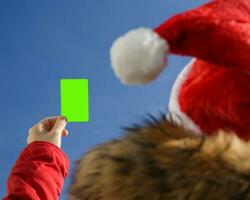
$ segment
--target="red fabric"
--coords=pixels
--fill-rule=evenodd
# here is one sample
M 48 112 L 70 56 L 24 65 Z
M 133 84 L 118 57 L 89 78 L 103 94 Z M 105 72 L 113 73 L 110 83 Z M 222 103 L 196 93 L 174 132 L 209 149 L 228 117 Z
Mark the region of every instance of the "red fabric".
M 199 60 L 194 63 L 194 64 L 190 73 L 189 74 L 180 91 L 179 100 L 181 110 L 187 114 L 201 129 L 209 134 L 211 134 L 218 129 L 229 129 L 234 131 L 242 138 L 250 139 L 250 86 L 250 75 L 235 68 L 227 68 L 218 66 Z
M 165 38 L 170 45 L 170 52 L 175 54 L 188 55 L 210 62 L 210 63 L 227 66 L 234 66 L 246 70 L 250 73 L 250 44 L 249 40 L 250 36 L 250 0 L 215 0 L 200 7 L 177 15 L 168 20 L 154 30 L 162 37 Z
M 179 92 L 179 102 L 181 110 L 187 114 L 202 130 L 210 134 L 219 129 L 227 129 L 235 131 L 240 137 L 250 139 L 250 63 L 250 0 L 215 0 L 199 7 L 174 16 L 155 29 L 156 32 L 169 43 L 171 53 L 196 57 L 197 61 L 194 65 L 190 73 Z
M 63 151 L 56 146 L 50 143 L 46 142 L 39 142 L 37 141 L 30 144 L 23 150 L 11 171 L 7 184 L 7 194 L 4 200 L 24 199 L 27 200 L 54 200 L 58 199 L 65 179 L 68 174 L 69 166 L 69 160 L 67 156 L 63 152 Z

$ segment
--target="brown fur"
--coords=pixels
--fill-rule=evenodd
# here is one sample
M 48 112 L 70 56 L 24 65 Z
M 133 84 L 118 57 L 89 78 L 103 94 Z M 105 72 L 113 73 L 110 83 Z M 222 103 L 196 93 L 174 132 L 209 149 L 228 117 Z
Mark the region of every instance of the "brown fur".
M 69 199 L 72 200 L 237 200 L 250 199 L 250 142 L 240 140 L 233 134 L 221 132 L 212 137 L 207 138 L 195 135 L 170 122 L 164 118 L 159 121 L 154 120 L 141 127 L 127 128 L 127 133 L 123 136 L 119 138 L 99 145 L 95 147 L 88 152 L 77 162 L 77 166 L 73 181 L 69 191 Z

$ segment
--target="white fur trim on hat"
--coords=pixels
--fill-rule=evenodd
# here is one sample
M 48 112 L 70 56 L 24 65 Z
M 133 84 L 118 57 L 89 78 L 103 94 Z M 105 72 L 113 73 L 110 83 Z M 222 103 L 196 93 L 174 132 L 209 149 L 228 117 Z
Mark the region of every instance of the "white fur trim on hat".
M 123 36 L 119 37 L 114 43 L 111 48 L 111 60 L 112 66 L 116 75 L 123 83 L 128 84 L 144 84 L 149 82 L 155 79 L 161 72 L 164 68 L 167 60 L 166 57 L 169 48 L 167 42 L 163 39 L 156 33 L 152 29 L 140 28 L 139 29 L 133 30 L 129 32 Z
M 178 124 L 182 126 L 186 129 L 194 132 L 195 133 L 199 135 L 201 134 L 201 129 L 193 122 L 191 118 L 187 116 L 184 112 L 181 111 L 178 99 L 181 87 L 186 79 L 187 79 L 188 75 L 191 70 L 194 63 L 196 59 L 192 59 L 185 67 L 178 76 L 175 82 L 171 92 L 169 104 L 169 112 L 167 115 L 167 117 L 172 119 Z

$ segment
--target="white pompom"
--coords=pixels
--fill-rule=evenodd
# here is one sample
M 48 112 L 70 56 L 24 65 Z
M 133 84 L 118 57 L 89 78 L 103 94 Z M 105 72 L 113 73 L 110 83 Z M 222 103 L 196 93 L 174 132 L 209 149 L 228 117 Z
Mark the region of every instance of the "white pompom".
M 166 57 L 169 48 L 167 42 L 163 39 L 156 33 L 152 29 L 140 28 L 139 29 L 133 30 L 129 32 L 123 36 L 118 38 L 114 43 L 111 48 L 111 60 L 112 66 L 116 75 L 123 83 L 128 84 L 133 84 L 138 85 L 147 83 L 155 79 L 161 72 L 164 68 L 167 60 Z

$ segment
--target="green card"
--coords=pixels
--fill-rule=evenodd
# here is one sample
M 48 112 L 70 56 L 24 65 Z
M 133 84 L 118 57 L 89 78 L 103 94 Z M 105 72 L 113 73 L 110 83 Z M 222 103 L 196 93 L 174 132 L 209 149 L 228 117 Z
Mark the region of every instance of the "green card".
M 88 86 L 88 79 L 61 79 L 60 83 L 61 87 L 61 115 L 66 116 L 69 123 L 70 122 L 85 122 L 89 121 L 89 107 Z

